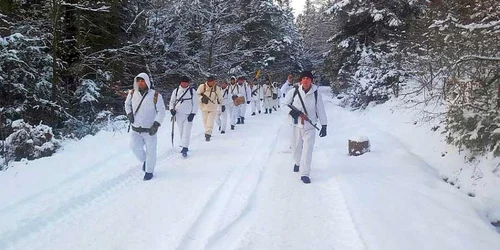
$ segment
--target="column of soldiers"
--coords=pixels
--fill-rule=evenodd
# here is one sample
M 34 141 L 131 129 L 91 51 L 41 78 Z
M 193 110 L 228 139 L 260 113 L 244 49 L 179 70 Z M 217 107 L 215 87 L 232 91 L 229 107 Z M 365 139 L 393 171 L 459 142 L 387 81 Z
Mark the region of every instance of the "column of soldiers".
M 291 125 L 293 129 L 290 146 L 294 156 L 294 172 L 301 172 L 301 180 L 305 183 L 310 183 L 309 175 L 317 120 L 322 124 L 320 137 L 326 136 L 326 116 L 322 99 L 317 93 L 317 87 L 311 84 L 313 79 L 311 72 L 303 72 L 300 79 L 300 83 L 293 83 L 293 75 L 288 75 L 287 80 L 280 89 L 277 82 L 271 83 L 270 79 L 266 78 L 264 84 L 259 84 L 256 80 L 249 82 L 242 76 L 237 78 L 232 76 L 229 81 L 222 81 L 218 87 L 214 76 L 207 77 L 206 82 L 198 86 L 196 90 L 192 89 L 189 77 L 182 77 L 177 88 L 172 93 L 168 107 L 171 115 L 172 129 L 172 144 L 173 140 L 174 123 L 177 124 L 182 156 L 187 157 L 191 135 L 192 123 L 199 109 L 202 113 L 202 119 L 204 126 L 204 135 L 206 142 L 211 140 L 215 123 L 220 133 L 225 135 L 228 122 L 232 131 L 236 125 L 245 125 L 245 116 L 247 108 L 251 109 L 251 115 L 254 116 L 264 110 L 264 114 L 271 114 L 280 107 L 280 98 L 284 97 L 284 103 L 292 109 L 289 114 Z M 152 179 L 156 162 L 157 132 L 165 117 L 166 111 L 162 95 L 152 89 L 148 74 L 142 73 L 135 77 L 133 90 L 129 91 L 125 104 L 125 110 L 129 119 L 132 130 L 131 147 L 137 158 L 143 163 L 142 168 L 145 173 L 144 180 Z

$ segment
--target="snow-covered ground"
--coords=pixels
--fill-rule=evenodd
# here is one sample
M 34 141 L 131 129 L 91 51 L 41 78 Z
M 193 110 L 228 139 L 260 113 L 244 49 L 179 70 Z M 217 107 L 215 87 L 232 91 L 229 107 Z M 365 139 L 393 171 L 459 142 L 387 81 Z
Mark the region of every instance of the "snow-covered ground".
M 104 131 L 77 142 L 66 143 L 63 150 L 48 158 L 19 163 L 0 174 L 0 249 L 347 249 L 499 249 L 500 236 L 489 223 L 488 212 L 500 205 L 498 191 L 487 191 L 498 183 L 498 179 L 488 175 L 488 183 L 479 188 L 464 192 L 441 180 L 448 170 L 464 164 L 461 156 L 446 146 L 436 134 L 423 127 L 406 124 L 409 118 L 407 113 L 391 112 L 391 103 L 362 112 L 350 112 L 335 105 L 335 100 L 325 96 L 329 124 L 327 137 L 316 139 L 310 185 L 302 184 L 299 174 L 293 172 L 292 156 L 288 149 L 290 131 L 284 107 L 270 115 L 248 116 L 245 124 L 224 135 L 215 132 L 211 142 L 204 141 L 200 114 L 196 117 L 189 157 L 185 159 L 180 156 L 178 147 L 172 148 L 170 140 L 170 125 L 167 118 L 159 132 L 159 157 L 154 179 L 144 183 L 141 165 L 128 149 L 129 136 L 125 131 L 113 133 Z M 366 136 L 371 140 L 372 151 L 359 157 L 347 156 L 347 140 L 354 136 Z M 477 193 L 476 197 L 467 196 L 469 192 Z M 448 151 L 444 158 L 440 155 L 443 150 Z M 328 89 L 321 89 L 328 96 Z

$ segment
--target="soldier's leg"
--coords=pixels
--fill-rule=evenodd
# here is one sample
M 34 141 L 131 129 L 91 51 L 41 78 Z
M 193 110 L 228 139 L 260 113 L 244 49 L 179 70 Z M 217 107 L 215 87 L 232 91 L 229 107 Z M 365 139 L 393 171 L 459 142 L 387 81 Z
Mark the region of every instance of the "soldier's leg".
M 310 129 L 306 131 L 304 131 L 303 138 L 303 146 L 300 169 L 301 175 L 302 176 L 309 176 L 311 170 L 312 156 L 314 145 L 315 144 L 316 130 L 314 129 Z
M 149 173 L 153 173 L 155 168 L 157 157 L 157 135 L 150 136 L 148 133 L 143 133 L 142 135 L 144 139 L 146 147 L 146 172 Z
M 192 128 L 193 124 L 192 120 L 191 122 L 188 122 L 187 120 L 187 116 L 186 118 L 183 127 L 183 132 L 184 132 L 182 136 L 181 141 L 183 147 L 189 148 L 191 133 Z
M 209 111 L 207 115 L 207 119 L 206 130 L 205 134 L 207 134 L 211 135 L 212 133 L 214 123 L 216 112 L 217 111 Z
M 132 150 L 134 154 L 140 162 L 142 162 L 146 161 L 146 153 L 144 149 L 145 143 L 143 138 L 140 133 L 138 133 L 134 131 L 132 131 L 131 136 L 130 147 Z
M 226 111 L 221 113 L 220 117 L 221 123 L 221 131 L 226 131 L 227 125 L 228 112 L 226 109 Z
M 294 157 L 295 165 L 302 167 L 300 164 L 301 164 L 301 160 L 303 153 L 303 144 L 304 142 L 302 137 L 303 135 L 303 129 L 295 126 L 293 128 L 295 135 L 296 140 L 294 146 Z

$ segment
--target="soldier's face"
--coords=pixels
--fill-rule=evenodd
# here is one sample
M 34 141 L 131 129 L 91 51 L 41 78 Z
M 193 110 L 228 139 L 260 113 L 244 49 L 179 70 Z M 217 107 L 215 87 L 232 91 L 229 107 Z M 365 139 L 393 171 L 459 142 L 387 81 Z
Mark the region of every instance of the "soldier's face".
M 292 82 L 293 78 L 293 75 L 288 75 L 287 80 L 289 81 L 287 82 Z
M 189 82 L 183 82 L 185 81 L 181 82 L 180 81 L 180 86 L 183 88 L 187 88 L 189 86 Z
M 236 83 L 234 79 L 231 79 L 230 82 L 231 84 L 235 84 Z
M 222 82 L 221 85 L 221 86 L 224 90 L 228 85 L 227 82 Z
M 211 87 L 215 86 L 216 83 L 214 79 L 213 81 L 208 81 L 207 83 L 209 87 Z
M 312 83 L 312 79 L 308 77 L 303 77 L 301 80 L 301 82 L 303 89 L 307 90 L 308 89 L 310 88 Z
M 139 89 L 146 89 L 147 87 L 147 85 L 144 79 L 142 78 L 137 78 L 136 83 L 137 81 L 137 85 Z

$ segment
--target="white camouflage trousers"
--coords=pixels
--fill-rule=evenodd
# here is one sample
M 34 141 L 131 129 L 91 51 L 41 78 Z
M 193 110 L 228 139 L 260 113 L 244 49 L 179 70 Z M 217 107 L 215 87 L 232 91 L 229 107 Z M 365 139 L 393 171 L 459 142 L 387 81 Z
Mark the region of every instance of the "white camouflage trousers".
M 256 113 L 257 111 L 261 111 L 261 109 L 260 100 L 252 100 L 250 106 L 251 104 L 252 109 L 252 113 Z
M 157 135 L 150 136 L 148 132 L 140 133 L 133 131 L 131 133 L 131 143 L 130 145 L 133 152 L 140 162 L 146 162 L 146 173 L 153 173 L 155 168 L 157 157 Z
M 294 159 L 296 165 L 300 166 L 300 170 L 301 176 L 309 176 L 311 167 L 313 149 L 314 147 L 316 131 L 314 128 L 306 130 L 305 129 L 294 126 L 295 136 L 296 141 L 294 151 Z
M 203 111 L 202 114 L 203 122 L 205 129 L 205 134 L 211 135 L 213 130 L 214 121 L 216 116 L 216 112 L 218 111 Z
M 264 100 L 264 109 L 272 109 L 273 105 L 273 102 L 272 97 L 265 97 Z
M 176 122 L 179 129 L 180 146 L 188 148 L 189 146 L 193 122 L 188 122 L 187 118 L 189 114 L 183 114 L 177 113 L 175 117 L 176 117 Z
M 228 110 L 225 110 L 225 112 L 219 111 L 218 110 L 217 116 L 215 121 L 217 125 L 221 127 L 221 131 L 226 131 L 227 126 Z M 226 105 L 228 106 L 232 106 L 231 103 L 230 105 Z

